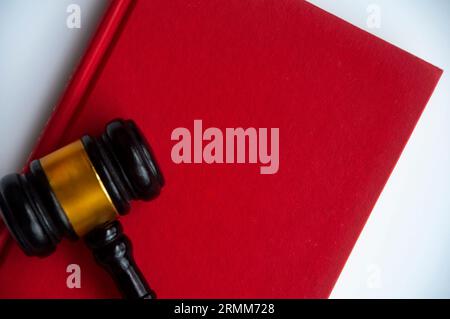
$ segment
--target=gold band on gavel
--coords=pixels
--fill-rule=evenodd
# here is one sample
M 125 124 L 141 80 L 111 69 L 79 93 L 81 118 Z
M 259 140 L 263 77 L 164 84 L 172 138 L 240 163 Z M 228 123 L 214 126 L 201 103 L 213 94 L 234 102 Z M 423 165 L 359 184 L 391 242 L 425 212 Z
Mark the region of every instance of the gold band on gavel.
M 51 187 L 60 205 L 64 211 L 69 221 L 77 235 L 81 237 L 97 226 L 118 218 L 118 213 L 111 199 L 87 154 L 81 141 L 79 140 L 60 149 L 40 159 L 41 165 L 45 173 Z

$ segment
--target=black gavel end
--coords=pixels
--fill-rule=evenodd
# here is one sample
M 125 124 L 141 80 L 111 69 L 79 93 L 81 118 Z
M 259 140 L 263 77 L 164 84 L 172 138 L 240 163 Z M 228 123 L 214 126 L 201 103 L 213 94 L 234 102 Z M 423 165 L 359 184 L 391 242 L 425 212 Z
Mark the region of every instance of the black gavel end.
M 150 298 L 155 296 L 132 258 L 130 241 L 123 233 L 118 217 L 129 213 L 131 200 L 150 200 L 158 196 L 165 182 L 151 149 L 142 133 L 133 121 L 119 119 L 109 123 L 101 136 L 97 137 L 86 136 L 38 160 L 34 160 L 24 174 L 10 174 L 0 179 L 0 214 L 13 237 L 27 255 L 44 257 L 51 254 L 64 236 L 72 240 L 84 238 L 97 260 L 112 276 L 123 296 L 127 298 Z

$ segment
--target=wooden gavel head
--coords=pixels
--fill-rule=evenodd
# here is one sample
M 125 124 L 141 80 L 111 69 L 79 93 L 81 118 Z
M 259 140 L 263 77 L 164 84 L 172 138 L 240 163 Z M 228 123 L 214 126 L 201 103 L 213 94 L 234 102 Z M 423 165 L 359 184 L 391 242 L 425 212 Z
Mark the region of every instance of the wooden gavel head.
M 164 183 L 163 178 L 148 143 L 133 121 L 127 120 L 115 120 L 107 125 L 103 134 L 96 138 L 87 135 L 76 141 L 38 160 L 34 160 L 24 174 L 9 174 L 0 180 L 0 212 L 10 232 L 25 253 L 31 256 L 46 256 L 52 253 L 62 238 L 66 237 L 75 240 L 88 234 L 97 228 L 112 222 L 129 211 L 131 200 L 149 200 L 158 195 Z

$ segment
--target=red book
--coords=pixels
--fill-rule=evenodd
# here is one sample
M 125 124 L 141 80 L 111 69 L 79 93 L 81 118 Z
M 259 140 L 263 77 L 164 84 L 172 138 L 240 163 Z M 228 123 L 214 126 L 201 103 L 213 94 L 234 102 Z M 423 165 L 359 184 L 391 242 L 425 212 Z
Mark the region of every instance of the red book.
M 165 175 L 166 185 L 160 197 L 151 203 L 134 203 L 131 214 L 122 219 L 125 230 L 133 241 L 136 261 L 160 298 L 273 298 L 328 297 L 371 211 L 443 71 L 412 55 L 306 2 L 295 0 L 258 1 L 254 0 L 207 1 L 177 0 L 129 1 L 113 1 L 96 37 L 59 106 L 47 127 L 33 156 L 38 157 L 87 133 L 98 134 L 109 120 L 118 117 L 134 119 L 148 137 Z M 119 296 L 110 278 L 94 262 L 89 250 L 79 243 L 65 241 L 50 258 L 42 259 L 25 257 L 16 245 L 11 245 L 0 271 L 0 297 L 114 297 Z M 217 162 L 231 160 L 227 157 L 232 148 L 226 138 L 227 129 L 254 128 L 256 149 L 251 147 L 251 137 L 243 149 L 248 152 L 238 165 L 239 154 L 235 154 L 234 163 L 206 163 L 207 132 L 224 134 L 213 156 Z M 184 161 L 203 162 L 177 164 L 177 138 L 182 131 L 191 133 L 191 156 L 182 153 Z M 81 266 L 82 289 L 68 289 L 66 267 L 73 262 Z M 272 154 L 270 166 L 260 149 Z

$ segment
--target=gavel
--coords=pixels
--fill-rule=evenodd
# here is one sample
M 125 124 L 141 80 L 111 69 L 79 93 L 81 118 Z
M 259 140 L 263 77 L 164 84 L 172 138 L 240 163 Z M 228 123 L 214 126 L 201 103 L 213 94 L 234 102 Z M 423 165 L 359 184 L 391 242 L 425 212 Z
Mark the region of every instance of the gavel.
M 118 119 L 107 124 L 104 132 L 98 137 L 84 136 L 80 139 L 40 159 L 32 161 L 24 174 L 8 174 L 0 180 L 0 213 L 10 233 L 26 255 L 44 257 L 53 253 L 58 243 L 65 237 L 71 240 L 85 239 L 87 246 L 91 249 L 96 260 L 111 275 L 123 297 L 133 299 L 151 299 L 156 297 L 135 262 L 132 253 L 131 242 L 124 233 L 118 218 L 130 212 L 130 201 L 135 200 L 148 201 L 158 196 L 165 182 L 148 142 L 133 121 Z

